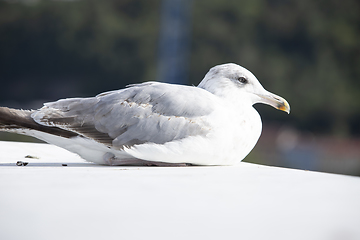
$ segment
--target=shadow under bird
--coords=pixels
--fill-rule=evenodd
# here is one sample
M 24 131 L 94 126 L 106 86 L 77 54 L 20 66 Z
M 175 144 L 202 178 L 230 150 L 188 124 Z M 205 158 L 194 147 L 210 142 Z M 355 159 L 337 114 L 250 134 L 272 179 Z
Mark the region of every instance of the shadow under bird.
M 254 147 L 261 134 L 262 124 L 260 116 L 253 105 L 257 103 L 269 104 L 275 108 L 290 113 L 290 107 L 285 99 L 265 90 L 254 75 L 247 69 L 232 63 L 215 66 L 210 69 L 198 86 L 187 86 L 155 82 L 149 82 L 131 85 L 124 89 L 102 93 L 94 97 L 86 98 L 72 98 L 59 100 L 55 102 L 45 103 L 43 107 L 37 110 L 22 110 L 0 107 L 0 130 L 29 135 L 76 153 L 86 160 L 95 163 L 109 165 L 173 165 L 182 164 L 205 165 L 233 165 L 245 158 Z

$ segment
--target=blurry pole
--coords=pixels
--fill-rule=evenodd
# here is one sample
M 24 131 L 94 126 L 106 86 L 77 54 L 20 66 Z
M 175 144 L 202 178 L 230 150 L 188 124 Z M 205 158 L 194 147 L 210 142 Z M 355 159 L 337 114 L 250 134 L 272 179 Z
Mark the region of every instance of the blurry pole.
M 159 46 L 158 75 L 158 80 L 162 82 L 177 83 L 185 84 L 188 80 L 189 44 L 191 9 L 192 0 L 163 0 L 161 8 L 161 22 Z

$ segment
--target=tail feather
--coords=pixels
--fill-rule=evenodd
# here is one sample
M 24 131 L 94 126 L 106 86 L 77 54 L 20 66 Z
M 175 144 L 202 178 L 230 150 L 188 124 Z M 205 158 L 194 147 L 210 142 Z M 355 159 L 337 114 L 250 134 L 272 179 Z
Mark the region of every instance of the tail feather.
M 37 123 L 32 119 L 31 115 L 34 111 L 25 110 L 21 110 L 4 107 L 0 107 L 0 131 L 14 131 L 23 129 L 27 129 L 34 130 L 42 132 L 68 138 L 78 136 L 78 134 L 73 132 L 56 127 L 45 126 Z

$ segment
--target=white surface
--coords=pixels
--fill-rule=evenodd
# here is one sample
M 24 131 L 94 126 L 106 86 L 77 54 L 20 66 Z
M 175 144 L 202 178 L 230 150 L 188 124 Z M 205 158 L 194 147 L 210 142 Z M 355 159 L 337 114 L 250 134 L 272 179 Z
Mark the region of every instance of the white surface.
M 184 239 L 330 239 L 360 239 L 360 178 L 338 175 L 278 168 L 245 163 L 230 167 L 117 167 L 101 166 L 86 162 L 71 153 L 51 145 L 43 144 L 0 142 L 0 239 Z M 18 160 L 30 162 L 26 167 L 15 166 Z M 23 158 L 27 155 L 39 157 L 39 159 Z M 63 162 L 69 166 L 61 166 Z

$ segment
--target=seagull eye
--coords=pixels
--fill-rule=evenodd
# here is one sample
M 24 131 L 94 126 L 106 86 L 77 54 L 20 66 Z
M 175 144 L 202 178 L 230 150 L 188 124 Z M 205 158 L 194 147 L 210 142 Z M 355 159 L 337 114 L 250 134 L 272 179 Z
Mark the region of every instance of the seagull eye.
M 245 77 L 239 77 L 237 80 L 241 83 L 245 84 L 249 82 L 248 81 Z

